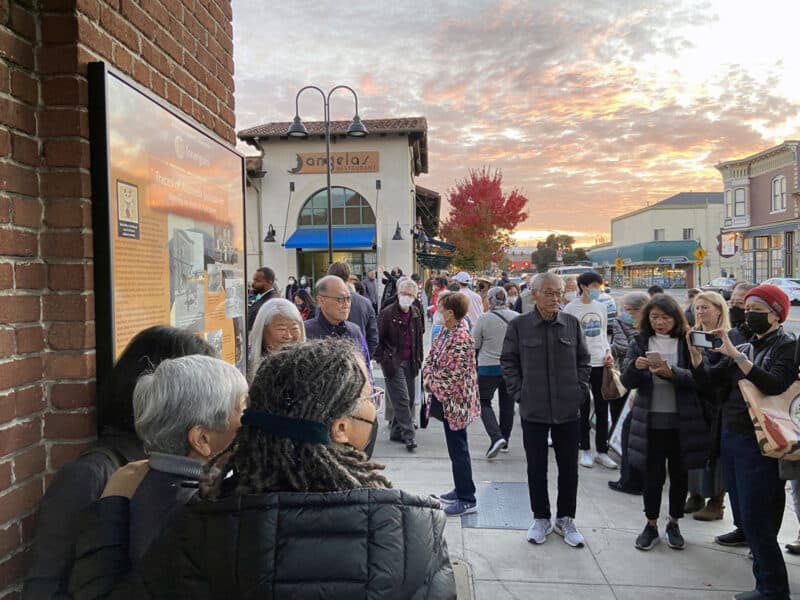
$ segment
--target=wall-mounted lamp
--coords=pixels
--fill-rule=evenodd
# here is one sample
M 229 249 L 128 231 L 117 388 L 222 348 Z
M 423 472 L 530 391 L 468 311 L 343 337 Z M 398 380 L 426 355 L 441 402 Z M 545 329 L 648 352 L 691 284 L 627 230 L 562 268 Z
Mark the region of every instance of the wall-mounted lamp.
M 272 225 L 273 224 L 269 224 L 266 235 L 263 241 L 269 243 L 273 243 L 277 240 L 275 240 L 275 235 L 276 233 Z
M 395 241 L 401 241 L 405 238 L 402 237 L 401 229 L 398 220 L 396 227 L 392 240 Z

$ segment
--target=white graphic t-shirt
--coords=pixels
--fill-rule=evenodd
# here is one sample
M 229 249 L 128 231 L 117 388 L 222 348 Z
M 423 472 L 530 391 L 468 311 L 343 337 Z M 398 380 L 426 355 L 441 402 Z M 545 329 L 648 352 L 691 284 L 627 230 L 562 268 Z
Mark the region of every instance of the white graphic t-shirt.
M 576 317 L 581 325 L 591 357 L 590 362 L 591 367 L 603 367 L 603 360 L 610 347 L 607 335 L 607 310 L 604 304 L 597 301 L 589 303 L 583 303 L 579 297 L 565 306 L 563 311 Z

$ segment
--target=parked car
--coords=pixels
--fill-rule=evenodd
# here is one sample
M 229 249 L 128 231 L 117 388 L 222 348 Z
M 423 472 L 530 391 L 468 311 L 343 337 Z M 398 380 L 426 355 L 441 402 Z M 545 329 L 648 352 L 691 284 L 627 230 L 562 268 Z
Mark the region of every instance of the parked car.
M 800 280 L 787 278 L 771 278 L 761 283 L 775 285 L 781 288 L 788 296 L 792 304 L 800 303 Z
M 729 300 L 734 287 L 736 284 L 736 280 L 732 278 L 724 277 L 716 278 L 701 287 L 702 291 L 713 291 L 721 294 L 725 300 Z

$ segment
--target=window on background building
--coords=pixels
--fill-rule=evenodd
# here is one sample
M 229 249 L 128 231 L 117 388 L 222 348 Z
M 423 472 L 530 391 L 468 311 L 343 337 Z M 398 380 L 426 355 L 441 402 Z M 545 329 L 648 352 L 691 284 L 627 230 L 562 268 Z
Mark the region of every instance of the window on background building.
M 662 227 L 662 229 L 655 229 L 654 232 L 654 241 L 664 241 L 665 239 L 665 231 Z
M 772 181 L 772 199 L 771 208 L 772 212 L 777 212 L 786 210 L 786 180 L 784 176 L 777 176 Z
M 352 189 L 341 187 L 331 187 L 332 226 L 375 225 L 375 215 L 366 199 Z M 322 189 L 313 194 L 306 202 L 301 210 L 298 220 L 298 227 L 327 226 L 327 189 Z
M 782 248 L 770 250 L 770 277 L 783 277 L 784 273 L 784 254 Z
M 727 190 L 725 193 L 725 218 L 730 219 L 733 215 L 732 194 L 732 190 Z
M 693 240 L 694 238 L 694 232 L 693 228 L 684 228 L 683 231 L 683 240 Z
M 742 217 L 746 215 L 745 208 L 745 188 L 737 188 L 734 192 L 734 217 Z

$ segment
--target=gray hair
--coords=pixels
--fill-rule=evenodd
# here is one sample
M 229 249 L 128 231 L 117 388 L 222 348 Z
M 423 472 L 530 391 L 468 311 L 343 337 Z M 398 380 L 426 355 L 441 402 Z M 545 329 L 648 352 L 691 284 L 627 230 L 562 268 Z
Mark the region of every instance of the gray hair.
M 498 286 L 490 288 L 487 294 L 488 301 L 491 308 L 507 307 L 506 300 L 506 292 L 504 288 Z
M 222 431 L 227 428 L 228 422 L 242 396 L 248 392 L 248 382 L 238 369 L 220 359 L 198 355 L 163 360 L 153 372 L 142 376 L 138 381 L 133 396 L 134 422 L 137 435 L 143 442 L 145 451 L 187 456 L 191 450 L 186 435 L 194 425 L 202 425 L 213 431 Z
M 327 275 L 318 280 L 315 286 L 315 291 L 319 294 L 323 294 L 329 292 L 329 284 L 336 281 L 344 281 L 337 276 L 333 275 Z
M 531 288 L 537 292 L 541 291 L 542 286 L 547 282 L 552 283 L 556 283 L 559 285 L 559 289 L 564 290 L 564 283 L 561 277 L 555 273 L 547 272 L 539 273 L 532 279 Z
M 747 292 L 757 287 L 757 284 L 746 282 L 739 282 L 733 287 L 733 291 L 741 289 Z
M 410 277 L 404 276 L 397 281 L 396 287 L 399 294 L 401 289 L 409 288 L 414 291 L 412 292 L 416 295 L 419 289 L 417 283 L 413 281 Z
M 644 292 L 630 292 L 623 297 L 622 302 L 623 306 L 626 305 L 630 306 L 634 310 L 642 310 L 650 300 L 650 296 Z
M 262 350 L 264 330 L 276 316 L 282 316 L 299 323 L 301 334 L 300 341 L 306 341 L 304 324 L 302 316 L 294 302 L 281 298 L 275 298 L 267 301 L 259 310 L 250 333 L 250 350 L 248 374 L 251 380 L 263 358 Z

